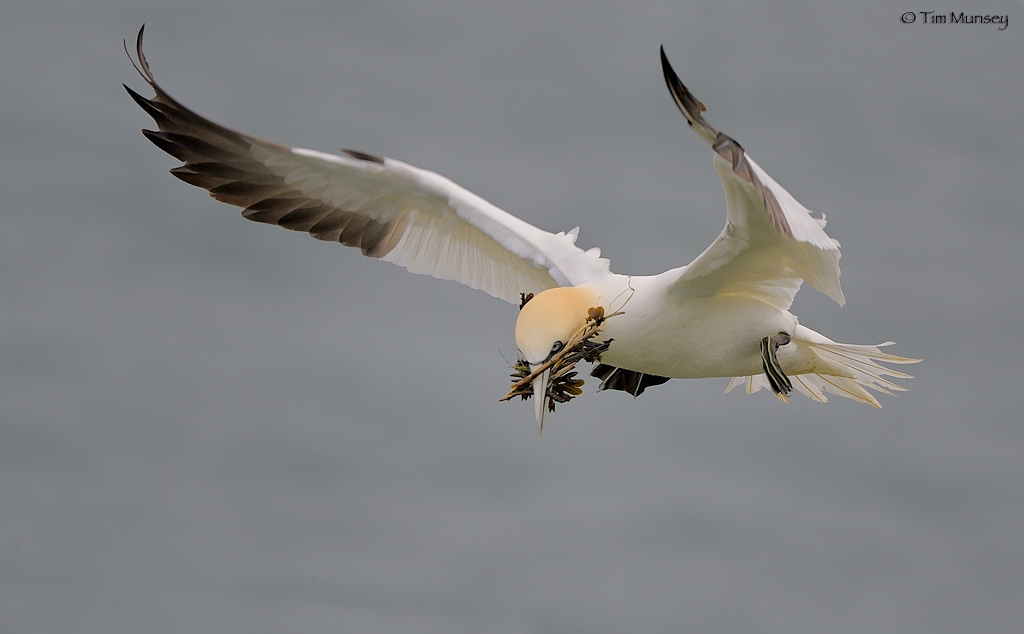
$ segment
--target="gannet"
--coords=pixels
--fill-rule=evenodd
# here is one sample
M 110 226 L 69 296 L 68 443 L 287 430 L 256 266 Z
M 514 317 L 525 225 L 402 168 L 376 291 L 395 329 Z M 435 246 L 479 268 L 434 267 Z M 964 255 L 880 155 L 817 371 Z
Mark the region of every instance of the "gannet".
M 177 102 L 157 84 L 142 50 L 144 26 L 137 35 L 137 70 L 156 94 L 149 100 L 124 85 L 130 95 L 155 121 L 159 131 L 142 130 L 147 139 L 184 164 L 170 171 L 178 179 L 208 190 L 213 198 L 243 208 L 242 217 L 360 248 L 364 255 L 401 265 L 412 272 L 458 282 L 510 302 L 522 302 L 514 333 L 516 345 L 531 376 L 539 432 L 553 404 L 549 395 L 550 362 L 590 323 L 600 325 L 599 339 L 606 343 L 592 374 L 602 380 L 599 389 L 623 390 L 635 396 L 672 378 L 732 377 L 726 392 L 743 383 L 748 394 L 767 387 L 783 401 L 794 390 L 824 404 L 826 391 L 881 408 L 877 399 L 864 388 L 887 394 L 906 389 L 883 377 L 913 378 L 877 362 L 904 364 L 920 361 L 881 352 L 882 345 L 839 344 L 800 324 L 789 309 L 804 280 L 840 305 L 846 304 L 839 282 L 839 243 L 826 235 L 824 215 L 818 220 L 751 158 L 741 145 L 703 120 L 704 105 L 682 84 L 661 48 L 662 69 L 669 91 L 690 126 L 711 146 L 728 205 L 726 223 L 719 237 L 690 264 L 649 276 L 615 274 L 597 249 L 577 248 L 578 229 L 554 234 L 532 226 L 440 175 L 390 158 L 351 149 L 335 154 L 280 145 L 225 128 L 204 118 Z M 609 317 L 594 323 L 594 308 Z

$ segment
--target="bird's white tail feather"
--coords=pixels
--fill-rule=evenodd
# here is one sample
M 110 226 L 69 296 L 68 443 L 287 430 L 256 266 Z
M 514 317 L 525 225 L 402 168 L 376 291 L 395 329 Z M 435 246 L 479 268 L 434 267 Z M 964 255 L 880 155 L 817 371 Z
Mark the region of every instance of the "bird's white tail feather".
M 883 377 L 887 376 L 899 379 L 909 379 L 914 378 L 905 373 L 882 366 L 878 362 L 901 364 L 918 363 L 920 359 L 905 358 L 883 352 L 878 349 L 894 343 L 888 342 L 872 346 L 836 343 L 800 326 L 793 340 L 805 355 L 809 353 L 813 359 L 814 373 L 790 376 L 794 389 L 817 402 L 827 402 L 826 392 L 843 396 L 881 409 L 880 403 L 865 387 L 892 396 L 894 391 L 907 391 L 907 389 Z M 748 394 L 770 386 L 765 374 L 733 378 L 726 389 L 727 393 L 743 383 Z M 813 335 L 807 338 L 799 335 Z

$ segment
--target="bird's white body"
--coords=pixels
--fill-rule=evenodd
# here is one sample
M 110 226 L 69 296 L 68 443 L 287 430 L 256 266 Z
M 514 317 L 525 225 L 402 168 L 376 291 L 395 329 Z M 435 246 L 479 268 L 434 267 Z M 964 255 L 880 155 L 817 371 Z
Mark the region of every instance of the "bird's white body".
M 754 296 L 738 292 L 674 301 L 671 285 L 679 277 L 679 269 L 653 276 L 611 275 L 584 285 L 609 302 L 602 305 L 609 314 L 620 311 L 620 315 L 606 321 L 600 331 L 599 339 L 612 339 L 613 343 L 602 357 L 602 362 L 625 369 L 673 378 L 703 378 L 745 376 L 762 372 L 759 343 L 762 338 L 781 332 L 793 332 L 797 325 L 797 317 Z
M 886 393 L 904 389 L 881 377 L 910 378 L 876 362 L 909 363 L 916 361 L 883 353 L 875 346 L 840 345 L 800 325 L 789 309 L 804 280 L 841 305 L 845 302 L 839 283 L 839 244 L 824 232 L 824 217 L 818 219 L 759 167 L 736 141 L 710 127 L 700 115 L 704 108 L 681 83 L 662 52 L 662 66 L 670 92 L 693 129 L 710 145 L 726 194 L 727 222 L 720 236 L 690 264 L 651 277 L 614 274 L 598 249 L 582 250 L 575 245 L 579 229 L 553 234 L 522 221 L 440 175 L 392 159 L 349 150 L 340 155 L 278 145 L 219 126 L 179 104 L 157 85 L 142 52 L 142 30 L 137 42 L 140 73 L 157 94 L 149 100 L 128 89 L 134 100 L 157 121 L 160 131 L 143 131 L 157 146 L 184 162 L 171 173 L 189 183 L 206 189 L 219 200 L 242 207 L 245 218 L 310 233 L 316 238 L 360 247 L 364 254 L 403 266 L 414 272 L 457 281 L 513 303 L 528 294 L 537 296 L 522 308 L 516 328 L 516 344 L 531 367 L 541 368 L 587 320 L 588 308 L 600 306 L 611 316 L 602 323 L 599 339 L 613 341 L 600 360 L 606 372 L 629 380 L 603 380 L 602 388 L 627 389 L 635 395 L 670 378 L 734 377 L 729 389 L 743 382 L 750 393 L 769 386 L 782 398 L 793 388 L 822 403 L 827 391 L 879 406 L 865 387 Z M 538 423 L 542 425 L 547 411 L 547 370 L 535 380 Z

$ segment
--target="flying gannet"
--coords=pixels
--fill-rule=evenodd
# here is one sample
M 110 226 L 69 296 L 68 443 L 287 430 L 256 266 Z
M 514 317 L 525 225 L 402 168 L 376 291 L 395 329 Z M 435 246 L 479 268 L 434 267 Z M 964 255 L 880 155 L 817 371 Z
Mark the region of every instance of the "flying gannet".
M 124 86 L 133 99 L 154 119 L 159 131 L 142 130 L 148 139 L 184 164 L 170 171 L 185 182 L 208 190 L 213 198 L 243 208 L 243 218 L 310 233 L 315 238 L 360 248 L 364 255 L 391 262 L 418 273 L 459 282 L 510 302 L 522 301 L 514 335 L 521 356 L 519 396 L 534 395 L 539 432 L 558 398 L 550 382 L 562 374 L 563 390 L 576 395 L 581 380 L 564 384 L 566 364 L 580 360 L 600 361 L 591 374 L 602 380 L 598 391 L 615 388 L 636 395 L 671 378 L 733 377 L 725 392 L 743 383 L 750 394 L 766 386 L 783 400 L 795 389 L 817 402 L 826 402 L 825 391 L 879 407 L 877 399 L 864 387 L 886 394 L 906 389 L 882 377 L 913 378 L 877 362 L 904 364 L 919 361 L 884 353 L 876 346 L 837 343 L 802 325 L 789 309 L 803 280 L 842 306 L 845 302 L 839 283 L 839 244 L 824 232 L 825 218 L 817 219 L 753 161 L 736 141 L 711 127 L 700 114 L 706 109 L 681 82 L 661 50 L 662 68 L 670 93 L 690 125 L 714 150 L 713 160 L 726 192 L 727 224 L 717 239 L 690 264 L 651 276 L 615 275 L 597 248 L 584 251 L 575 245 L 579 229 L 553 235 L 526 223 L 440 175 L 388 158 L 349 149 L 338 155 L 274 144 L 215 124 L 178 103 L 156 83 L 142 50 L 144 26 L 137 36 L 137 70 L 156 93 L 151 100 Z

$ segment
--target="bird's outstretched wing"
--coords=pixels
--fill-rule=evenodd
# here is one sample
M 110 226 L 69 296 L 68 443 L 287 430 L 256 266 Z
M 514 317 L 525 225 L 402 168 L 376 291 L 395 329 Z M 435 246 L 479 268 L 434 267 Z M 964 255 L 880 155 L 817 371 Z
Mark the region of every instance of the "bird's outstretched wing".
M 685 87 L 671 67 L 662 48 L 661 58 L 665 79 L 670 92 L 691 126 L 715 151 L 714 164 L 722 179 L 727 201 L 727 220 L 725 228 L 713 244 L 681 271 L 679 278 L 673 283 L 672 292 L 690 297 L 733 292 L 753 294 L 784 310 L 788 310 L 803 280 L 841 305 L 845 303 L 839 281 L 839 244 L 824 232 L 824 218 L 818 219 L 756 164 L 736 141 L 707 124 L 700 113 L 707 109 Z
M 215 199 L 244 208 L 244 218 L 310 233 L 313 237 L 361 248 L 363 254 L 403 266 L 413 272 L 456 281 L 514 303 L 522 293 L 536 293 L 557 286 L 578 285 L 608 272 L 610 266 L 597 249 L 584 251 L 575 246 L 577 230 L 553 235 L 522 221 L 440 175 L 395 160 L 351 150 L 335 155 L 306 149 L 286 147 L 230 130 L 199 116 L 173 99 L 155 81 L 142 50 L 144 26 L 137 36 L 138 71 L 157 94 L 150 100 L 124 86 L 135 101 L 154 119 L 160 131 L 142 131 L 156 145 L 185 164 L 170 171 L 181 180 L 208 190 Z

